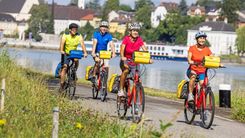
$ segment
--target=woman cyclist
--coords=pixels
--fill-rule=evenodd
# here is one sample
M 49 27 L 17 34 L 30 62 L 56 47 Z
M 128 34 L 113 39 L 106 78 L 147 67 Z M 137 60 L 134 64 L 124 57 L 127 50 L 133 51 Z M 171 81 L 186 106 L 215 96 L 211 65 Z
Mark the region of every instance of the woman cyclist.
M 207 36 L 204 32 L 200 31 L 195 35 L 195 38 L 197 42 L 198 43 L 194 45 L 189 47 L 188 54 L 188 61 L 189 67 L 187 71 L 187 75 L 190 79 L 189 83 L 189 87 L 188 102 L 193 102 L 194 100 L 192 92 L 193 92 L 195 80 L 196 80 L 197 74 L 199 77 L 199 82 L 200 86 L 202 85 L 204 81 L 206 68 L 201 64 L 200 64 L 205 56 L 210 56 L 212 53 L 208 46 L 206 45 L 205 44 Z
M 141 47 L 143 51 L 147 51 L 146 45 L 145 44 L 141 37 L 139 36 L 139 32 L 141 27 L 140 24 L 136 23 L 133 23 L 129 25 L 129 35 L 125 36 L 122 42 L 120 52 L 121 59 L 120 63 L 120 67 L 122 71 L 122 73 L 120 79 L 120 86 L 118 94 L 118 96 L 122 97 L 125 96 L 124 90 L 123 92 L 125 80 L 129 72 L 129 70 L 135 69 L 136 68 L 136 64 L 134 63 L 132 59 L 132 55 L 134 52 L 135 51 L 139 51 Z M 151 63 L 153 62 L 151 61 L 150 61 Z

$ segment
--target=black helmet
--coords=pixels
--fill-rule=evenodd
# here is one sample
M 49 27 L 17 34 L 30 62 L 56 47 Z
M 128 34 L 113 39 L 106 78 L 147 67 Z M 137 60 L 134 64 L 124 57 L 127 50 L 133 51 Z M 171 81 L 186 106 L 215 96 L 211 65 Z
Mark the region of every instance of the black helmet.
M 76 28 L 78 28 L 78 25 L 74 23 L 72 23 L 69 25 L 69 29 Z

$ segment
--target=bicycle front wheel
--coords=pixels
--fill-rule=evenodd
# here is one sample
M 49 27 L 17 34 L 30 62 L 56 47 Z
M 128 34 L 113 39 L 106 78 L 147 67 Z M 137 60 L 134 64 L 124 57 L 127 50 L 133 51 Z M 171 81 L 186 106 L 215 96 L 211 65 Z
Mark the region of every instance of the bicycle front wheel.
M 193 121 L 195 117 L 195 103 L 189 103 L 187 98 L 186 100 L 185 98 L 184 107 L 184 113 L 185 121 L 187 124 L 191 124 Z
M 68 89 L 67 87 L 69 99 L 73 100 L 72 99 L 74 98 L 76 89 L 76 74 L 75 70 L 73 70 L 71 69 L 69 73 L 68 71 Z
M 210 87 L 208 87 L 206 91 L 205 97 L 203 102 L 207 103 L 205 104 L 203 104 L 201 111 L 201 117 L 203 125 L 203 127 L 207 129 L 210 128 L 213 122 L 215 111 L 215 102 L 214 95 Z
M 101 101 L 104 102 L 106 100 L 107 92 L 107 75 L 108 74 L 104 73 L 101 75 L 101 79 L 102 83 L 101 81 L 102 86 L 100 90 Z
M 124 90 L 126 92 L 126 96 L 124 97 L 119 97 L 117 93 L 117 109 L 118 117 L 120 118 L 124 118 L 126 116 L 128 107 L 127 102 L 128 104 L 128 94 L 127 96 L 128 90 L 129 90 L 127 85 L 125 85 Z
M 144 89 L 141 83 L 139 83 L 138 85 L 137 83 L 135 90 L 136 88 L 136 92 L 134 96 L 133 94 L 132 103 L 132 114 L 133 122 L 136 122 L 137 123 L 141 121 L 143 113 L 144 113 L 145 103 L 145 98 Z

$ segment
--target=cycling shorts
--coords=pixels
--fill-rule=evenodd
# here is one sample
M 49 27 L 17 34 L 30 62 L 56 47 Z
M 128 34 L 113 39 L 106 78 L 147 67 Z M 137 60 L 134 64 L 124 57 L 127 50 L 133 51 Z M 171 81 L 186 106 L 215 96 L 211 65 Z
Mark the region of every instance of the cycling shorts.
M 199 79 L 200 80 L 204 80 L 205 78 L 205 73 L 195 73 L 198 75 Z M 192 71 L 195 72 L 195 71 L 189 69 L 188 69 L 186 73 L 186 74 L 188 77 L 189 79 L 190 77 L 192 73 L 191 74 Z

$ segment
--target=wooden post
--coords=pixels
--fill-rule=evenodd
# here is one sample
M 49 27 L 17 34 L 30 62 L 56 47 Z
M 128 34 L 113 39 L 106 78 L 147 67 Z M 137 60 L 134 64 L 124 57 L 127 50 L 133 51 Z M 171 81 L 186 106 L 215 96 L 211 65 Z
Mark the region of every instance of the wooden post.
M 52 138 L 58 138 L 58 132 L 59 118 L 59 107 L 54 107 L 53 110 L 53 125 Z
M 5 93 L 5 79 L 3 79 L 2 82 L 1 96 L 1 100 L 0 109 L 1 113 L 4 109 L 4 105 Z

